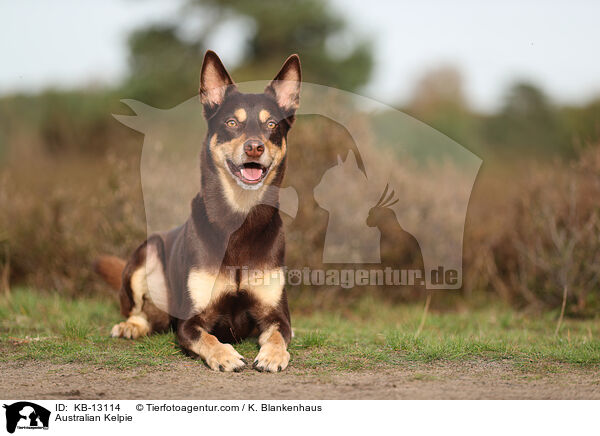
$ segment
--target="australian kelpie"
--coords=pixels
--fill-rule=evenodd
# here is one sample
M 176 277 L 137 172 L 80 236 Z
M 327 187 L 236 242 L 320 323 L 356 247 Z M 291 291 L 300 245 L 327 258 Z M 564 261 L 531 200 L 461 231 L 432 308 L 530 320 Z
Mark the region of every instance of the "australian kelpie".
M 199 194 L 192 200 L 190 217 L 183 225 L 165 233 L 154 234 L 135 250 L 128 262 L 109 256 L 98 258 L 95 269 L 109 284 L 120 290 L 121 312 L 127 319 L 113 327 L 111 336 L 134 339 L 174 327 L 181 347 L 190 355 L 201 357 L 212 370 L 240 371 L 247 363 L 230 343 L 254 335 L 258 336 L 260 349 L 253 366 L 260 371 L 278 372 L 286 368 L 290 357 L 287 348 L 292 334 L 287 299 L 283 281 L 284 237 L 278 206 L 278 190 L 283 180 L 286 164 L 287 135 L 294 121 L 299 101 L 301 71 L 298 55 L 290 56 L 274 79 L 261 94 L 246 94 L 239 91 L 216 54 L 209 50 L 205 56 L 201 71 L 199 92 L 208 131 L 200 153 L 201 179 Z M 264 272 L 264 280 L 249 280 L 248 270 Z

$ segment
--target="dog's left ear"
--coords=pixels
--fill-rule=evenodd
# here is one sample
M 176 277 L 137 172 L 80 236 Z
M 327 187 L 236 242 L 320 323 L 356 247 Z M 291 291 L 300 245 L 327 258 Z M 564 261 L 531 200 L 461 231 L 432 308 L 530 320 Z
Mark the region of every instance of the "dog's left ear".
M 273 96 L 280 107 L 287 115 L 293 115 L 299 105 L 299 98 L 301 83 L 301 70 L 299 58 L 297 54 L 292 54 L 285 62 L 279 72 L 266 88 L 265 93 Z

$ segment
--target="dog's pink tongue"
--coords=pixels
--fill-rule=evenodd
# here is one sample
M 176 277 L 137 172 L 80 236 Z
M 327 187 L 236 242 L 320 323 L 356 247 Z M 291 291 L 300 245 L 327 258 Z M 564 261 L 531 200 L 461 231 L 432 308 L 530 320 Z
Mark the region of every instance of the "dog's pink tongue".
M 242 175 L 246 180 L 253 181 L 259 180 L 262 175 L 262 170 L 259 168 L 255 168 L 249 167 L 251 168 L 241 168 L 241 171 Z

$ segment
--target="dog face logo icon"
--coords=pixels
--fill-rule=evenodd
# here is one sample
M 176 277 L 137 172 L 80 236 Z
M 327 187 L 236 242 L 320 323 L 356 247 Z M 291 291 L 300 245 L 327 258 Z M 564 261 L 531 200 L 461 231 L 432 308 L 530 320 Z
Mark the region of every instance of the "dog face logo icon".
M 48 429 L 50 416 L 51 412 L 45 408 L 34 403 L 22 401 L 23 402 L 17 402 L 10 405 L 2 405 L 6 410 L 6 429 L 10 434 L 14 433 L 16 429 Z

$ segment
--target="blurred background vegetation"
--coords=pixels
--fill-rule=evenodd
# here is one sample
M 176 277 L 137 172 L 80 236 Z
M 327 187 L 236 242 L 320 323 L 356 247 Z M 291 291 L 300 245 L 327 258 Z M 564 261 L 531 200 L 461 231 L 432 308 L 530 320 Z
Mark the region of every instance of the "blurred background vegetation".
M 181 14 L 180 24 L 157 24 L 136 30 L 128 39 L 129 74 L 118 86 L 85 88 L 67 91 L 49 90 L 36 94 L 7 95 L 0 98 L 0 267 L 3 289 L 23 285 L 75 295 L 98 292 L 103 288 L 90 270 L 91 260 L 99 253 L 107 252 L 125 256 L 145 237 L 145 220 L 138 165 L 143 136 L 118 123 L 110 114 L 126 112 L 119 99 L 132 98 L 160 108 L 169 108 L 196 94 L 199 70 L 212 30 L 228 21 L 253 29 L 244 42 L 242 60 L 231 72 L 236 81 L 270 78 L 290 53 L 300 54 L 305 81 L 357 92 L 369 81 L 374 65 L 370 35 L 345 40 L 344 50 L 337 50 L 334 42 L 353 30 L 328 3 L 315 0 L 295 0 L 287 2 L 245 2 L 241 0 L 189 0 Z M 462 292 L 438 300 L 440 309 L 448 304 L 497 299 L 521 308 L 540 310 L 560 308 L 564 287 L 569 287 L 567 314 L 586 317 L 600 310 L 600 222 L 598 218 L 600 191 L 600 97 L 580 106 L 557 105 L 534 83 L 516 82 L 506 90 L 503 104 L 496 113 L 479 113 L 471 107 L 464 93 L 464 81 L 459 70 L 449 64 L 429 71 L 420 79 L 409 102 L 398 102 L 396 107 L 440 131 L 477 154 L 485 161 L 473 194 L 466 227 L 464 250 L 465 283 Z M 319 119 L 309 124 L 297 124 L 292 141 L 303 144 L 302 152 L 291 150 L 291 161 L 309 165 L 322 158 L 321 169 L 333 164 L 338 151 L 350 140 L 344 130 Z M 324 238 L 325 226 L 315 226 L 315 217 L 325 214 L 315 204 L 312 213 L 298 215 L 294 224 L 304 240 L 290 239 L 287 257 L 296 263 Z M 291 297 L 321 306 L 356 297 L 365 290 L 346 291 L 331 289 L 316 294 L 314 290 L 299 290 Z M 379 292 L 368 289 L 379 297 L 400 300 L 423 298 L 422 292 Z M 194 20 L 203 24 L 194 32 L 183 32 L 184 23 Z

